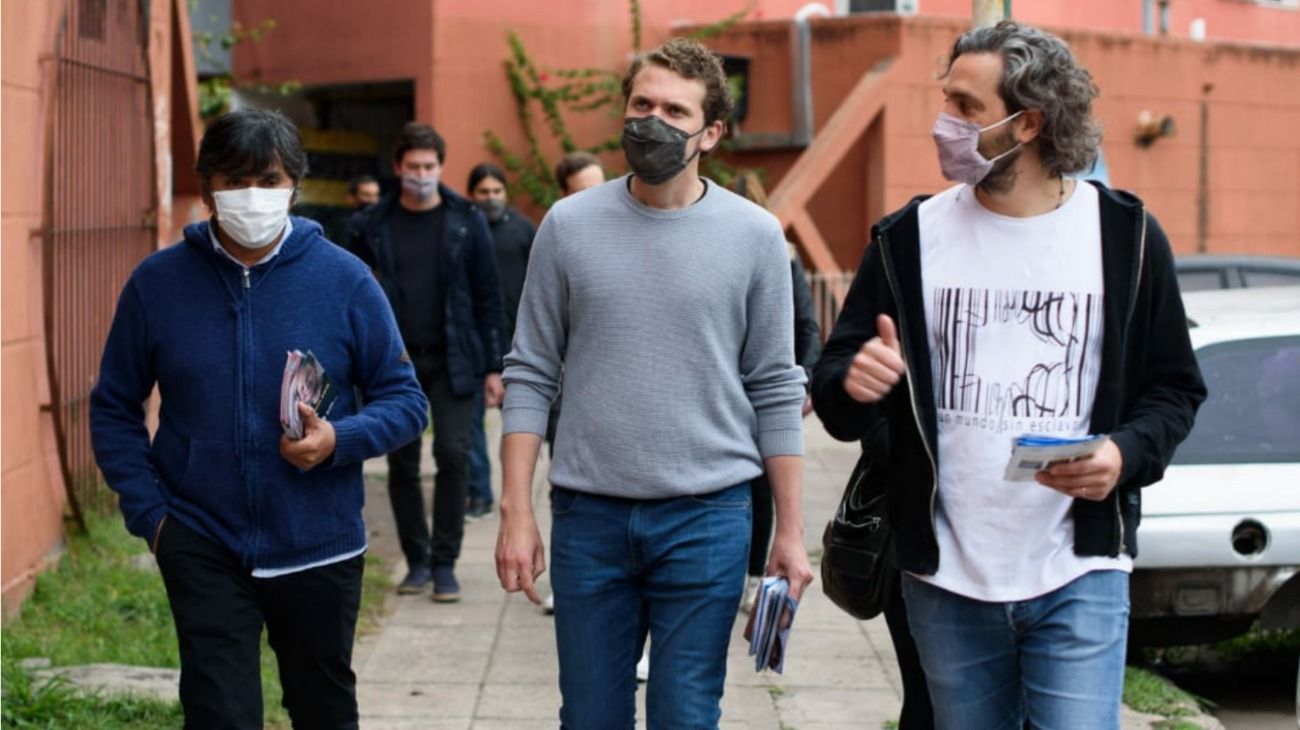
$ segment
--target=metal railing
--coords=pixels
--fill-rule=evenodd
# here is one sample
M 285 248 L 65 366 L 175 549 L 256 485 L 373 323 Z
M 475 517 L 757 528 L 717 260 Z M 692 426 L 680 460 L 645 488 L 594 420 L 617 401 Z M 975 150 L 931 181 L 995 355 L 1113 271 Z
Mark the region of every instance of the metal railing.
M 147 54 L 148 4 L 139 0 L 75 0 L 70 3 L 58 36 L 53 115 L 49 120 L 43 262 L 46 344 L 51 396 L 60 460 L 71 506 L 79 518 L 81 504 L 106 502 L 110 497 L 101 490 L 89 439 L 88 406 L 117 297 L 135 265 L 154 249 L 156 237 L 156 204 L 153 136 Z
M 839 272 L 830 274 L 814 273 L 807 274 L 815 309 L 816 316 L 824 342 L 829 336 L 840 311 L 844 297 L 854 276 L 854 272 Z

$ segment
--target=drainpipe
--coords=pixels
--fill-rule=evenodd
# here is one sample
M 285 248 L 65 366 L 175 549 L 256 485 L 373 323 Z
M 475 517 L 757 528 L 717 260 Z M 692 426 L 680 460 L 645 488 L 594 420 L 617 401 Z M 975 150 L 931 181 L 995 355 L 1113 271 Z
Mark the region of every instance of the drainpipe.
M 1009 15 L 1009 3 L 1002 0 L 973 0 L 972 11 L 972 27 L 977 28 L 992 26 Z
M 815 16 L 831 17 L 831 12 L 823 4 L 814 2 L 802 7 L 793 18 L 794 30 L 791 48 L 791 131 L 787 133 L 761 133 L 743 132 L 736 134 L 732 141 L 736 150 L 776 150 L 803 149 L 810 145 L 814 136 L 814 124 L 812 90 L 811 51 L 812 40 L 808 19 Z
M 826 18 L 831 17 L 831 12 L 826 5 L 818 3 L 808 3 L 794 13 L 794 40 L 792 73 L 789 77 L 793 87 L 790 91 L 790 102 L 794 120 L 792 133 L 794 145 L 804 147 L 813 143 L 813 30 L 809 25 L 809 18 L 816 16 Z
M 798 147 L 805 147 L 812 143 L 814 125 L 812 94 L 811 63 L 811 31 L 808 20 L 812 16 L 830 17 L 830 11 L 819 3 L 811 3 L 801 8 L 794 16 L 795 30 L 792 52 L 792 143 Z

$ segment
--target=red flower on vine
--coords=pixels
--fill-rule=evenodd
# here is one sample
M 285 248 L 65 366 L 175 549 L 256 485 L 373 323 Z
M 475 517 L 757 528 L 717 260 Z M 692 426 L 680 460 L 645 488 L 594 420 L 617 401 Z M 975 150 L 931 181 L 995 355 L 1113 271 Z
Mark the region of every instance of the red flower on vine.
M 544 71 L 538 73 L 538 77 L 539 81 L 543 83 L 549 81 L 549 74 Z

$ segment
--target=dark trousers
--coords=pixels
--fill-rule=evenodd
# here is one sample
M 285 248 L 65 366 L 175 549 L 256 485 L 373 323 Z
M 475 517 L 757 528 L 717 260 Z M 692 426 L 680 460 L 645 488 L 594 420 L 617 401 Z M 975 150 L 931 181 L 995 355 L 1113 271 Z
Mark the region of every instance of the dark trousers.
M 774 505 L 771 485 L 765 472 L 751 481 L 753 512 L 750 547 L 747 572 L 749 576 L 764 576 L 774 520 Z
M 459 556 L 463 537 L 465 504 L 468 487 L 470 436 L 475 410 L 475 398 L 471 395 L 456 397 L 451 391 L 443 355 L 414 355 L 413 361 L 418 379 L 430 403 L 434 434 L 433 449 L 436 471 L 432 510 L 433 528 L 431 540 L 420 481 L 420 462 L 422 443 L 420 438 L 388 454 L 389 473 L 388 490 L 400 544 L 409 568 L 421 565 L 454 565 Z
M 919 654 L 908 623 L 906 607 L 900 582 L 901 575 L 895 570 L 893 594 L 884 612 L 885 617 L 898 662 L 903 689 L 903 703 L 897 730 L 933 730 L 935 726 L 933 712 L 925 673 L 920 661 Z
M 166 519 L 158 542 L 157 561 L 165 584 L 177 632 L 181 664 L 180 695 L 187 729 L 260 729 L 263 725 L 263 703 L 260 673 L 260 638 L 264 624 L 277 659 L 285 706 L 295 728 L 357 729 L 358 717 L 351 657 L 360 600 L 364 560 L 361 556 L 317 568 L 268 579 L 253 578 L 235 554 L 171 518 Z

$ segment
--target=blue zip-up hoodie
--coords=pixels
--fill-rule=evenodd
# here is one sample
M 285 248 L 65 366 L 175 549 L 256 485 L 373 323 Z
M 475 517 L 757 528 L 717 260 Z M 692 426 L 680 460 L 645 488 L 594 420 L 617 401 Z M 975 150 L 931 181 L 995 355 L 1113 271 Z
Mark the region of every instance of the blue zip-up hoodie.
M 428 407 L 404 348 L 386 298 L 365 264 L 323 238 L 318 223 L 294 217 L 291 234 L 275 257 L 246 270 L 213 248 L 207 221 L 186 227 L 184 241 L 147 257 L 136 269 L 121 294 L 91 400 L 90 419 L 94 452 L 108 485 L 117 492 L 128 531 L 149 541 L 165 515 L 234 551 L 251 571 L 304 565 L 364 548 L 362 462 L 417 439 L 426 424 Z M 304 473 L 280 456 L 280 390 L 287 350 L 313 351 L 337 389 L 338 397 L 329 416 L 337 435 L 332 458 Z M 145 425 L 143 405 L 156 383 L 161 397 L 160 424 L 151 444 Z M 359 390 L 366 405 L 359 410 L 354 388 Z

